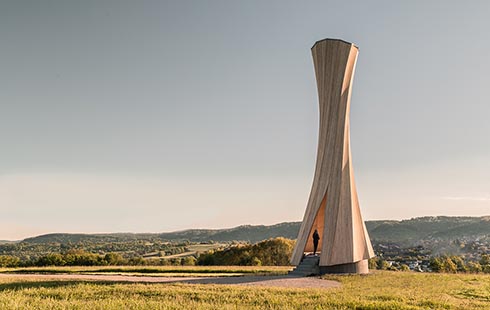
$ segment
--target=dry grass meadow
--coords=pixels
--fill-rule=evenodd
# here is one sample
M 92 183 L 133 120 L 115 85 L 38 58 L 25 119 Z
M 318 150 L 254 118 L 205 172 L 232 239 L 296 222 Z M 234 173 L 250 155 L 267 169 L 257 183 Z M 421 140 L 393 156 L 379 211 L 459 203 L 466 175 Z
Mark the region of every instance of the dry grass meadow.
M 127 283 L 115 282 L 66 280 L 62 281 L 31 279 L 0 278 L 0 309 L 167 309 L 374 309 L 490 309 L 490 275 L 454 274 L 427 274 L 408 272 L 391 272 L 385 271 L 363 276 L 356 275 L 344 276 L 324 276 L 325 279 L 338 281 L 342 284 L 340 288 L 321 289 L 298 289 L 251 286 L 200 284 Z M 218 274 L 235 273 L 242 267 L 222 267 L 214 269 Z M 261 274 L 267 267 L 248 267 L 244 270 Z M 202 274 L 202 269 L 195 267 L 185 267 L 188 274 L 194 276 L 191 270 L 198 274 Z M 173 270 L 168 275 L 175 273 L 181 274 L 187 273 Z M 127 268 L 129 272 L 134 273 L 134 268 Z M 85 273 L 79 269 L 72 272 Z

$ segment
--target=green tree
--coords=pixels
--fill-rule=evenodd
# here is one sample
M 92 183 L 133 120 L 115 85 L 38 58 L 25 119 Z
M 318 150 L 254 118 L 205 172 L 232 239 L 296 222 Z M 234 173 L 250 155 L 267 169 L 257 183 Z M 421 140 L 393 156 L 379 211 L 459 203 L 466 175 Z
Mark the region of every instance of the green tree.
M 262 263 L 260 259 L 254 256 L 254 257 L 251 258 L 250 265 L 255 266 L 262 266 Z
M 123 258 L 121 254 L 117 253 L 107 253 L 104 257 L 104 261 L 105 261 L 107 265 L 123 265 L 127 264 L 127 261 Z
M 200 265 L 208 266 L 211 265 L 216 265 L 215 257 L 214 252 L 212 249 L 211 251 L 204 253 L 200 254 L 198 258 L 197 264 Z
M 133 257 L 128 260 L 128 264 L 134 266 L 141 266 L 146 265 L 145 259 L 144 259 L 141 257 Z
M 173 266 L 177 266 L 182 265 L 182 262 L 180 258 L 171 258 L 170 260 L 170 264 Z
M 443 268 L 442 268 L 444 272 L 452 273 L 456 273 L 457 271 L 457 265 L 452 261 L 453 260 L 449 257 L 446 256 L 442 258 L 442 264 Z
M 196 265 L 196 263 L 197 259 L 193 256 L 189 256 L 182 258 L 182 260 L 181 264 L 185 266 L 192 266 Z
M 382 270 L 386 270 L 390 267 L 389 263 L 385 260 L 384 259 L 380 259 L 378 260 L 377 269 Z
M 368 265 L 369 269 L 377 269 L 378 263 L 378 258 L 376 257 L 372 258 L 371 257 L 368 261 Z
M 410 271 L 410 270 L 409 266 L 405 264 L 401 264 L 400 269 L 402 271 Z
M 456 266 L 456 267 L 457 272 L 466 272 L 468 271 L 468 267 L 467 267 L 465 262 L 462 257 L 458 256 L 451 256 L 450 258 L 452 261 Z
M 486 254 L 483 254 L 479 262 L 481 266 L 483 272 L 486 273 L 490 273 L 490 255 Z
M 442 260 L 438 257 L 434 257 L 430 259 L 429 264 L 430 269 L 434 272 L 443 272 L 443 265 Z
M 473 273 L 478 273 L 482 272 L 482 266 L 477 262 L 469 262 L 467 266 L 468 266 L 469 271 Z
M 0 255 L 0 267 L 18 267 L 20 263 L 20 259 L 16 257 L 8 255 Z
M 490 265 L 490 255 L 486 254 L 483 254 L 481 257 L 480 262 L 479 262 L 482 266 L 486 265 Z
M 490 265 L 486 265 L 482 266 L 482 271 L 485 273 L 490 273 Z
M 61 254 L 57 253 L 53 253 L 42 256 L 37 260 L 36 265 L 39 266 L 64 266 L 66 263 L 63 256 Z

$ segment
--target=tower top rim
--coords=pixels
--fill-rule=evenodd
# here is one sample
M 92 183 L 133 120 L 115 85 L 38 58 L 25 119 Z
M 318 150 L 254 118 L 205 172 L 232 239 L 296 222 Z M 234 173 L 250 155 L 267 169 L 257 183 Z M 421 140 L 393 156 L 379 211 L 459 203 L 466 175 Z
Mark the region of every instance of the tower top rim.
M 351 45 L 357 49 L 359 50 L 359 47 L 353 43 L 340 39 L 332 38 L 324 38 L 326 39 L 322 39 L 315 42 L 311 48 L 312 49 L 319 43 L 323 42 L 324 41 L 332 41 L 341 42 L 346 44 Z

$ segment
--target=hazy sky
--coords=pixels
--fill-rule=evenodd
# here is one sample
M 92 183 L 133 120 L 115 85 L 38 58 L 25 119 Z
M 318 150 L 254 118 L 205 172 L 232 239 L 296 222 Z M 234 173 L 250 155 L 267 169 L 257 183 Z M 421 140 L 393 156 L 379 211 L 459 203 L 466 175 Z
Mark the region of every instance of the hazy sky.
M 488 91 L 490 84 L 490 2 L 486 1 L 182 1 L 0 1 L 0 239 L 16 239 L 47 232 L 156 232 L 190 228 L 218 228 L 246 224 L 266 224 L 302 220 L 314 173 L 318 125 L 318 102 L 310 49 L 314 42 L 327 37 L 348 40 L 360 47 L 351 103 L 351 139 L 354 169 L 364 219 L 398 219 L 430 215 L 456 215 L 477 216 L 490 214 L 490 110 Z

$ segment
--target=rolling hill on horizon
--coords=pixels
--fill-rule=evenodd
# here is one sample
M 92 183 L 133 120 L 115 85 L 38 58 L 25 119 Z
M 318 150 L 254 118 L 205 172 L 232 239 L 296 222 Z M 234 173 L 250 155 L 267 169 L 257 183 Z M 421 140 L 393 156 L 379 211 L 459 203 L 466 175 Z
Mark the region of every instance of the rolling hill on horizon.
M 301 222 L 286 222 L 273 225 L 243 225 L 227 229 L 191 229 L 173 232 L 159 233 L 123 233 L 89 234 L 54 233 L 27 238 L 17 242 L 32 243 L 56 243 L 63 244 L 83 242 L 119 242 L 139 240 L 156 240 L 172 242 L 181 241 L 198 242 L 221 242 L 242 241 L 254 243 L 263 240 L 276 237 L 282 237 L 293 239 L 297 237 Z M 388 220 L 366 221 L 367 229 L 373 242 L 391 242 L 411 245 L 423 240 L 442 239 L 440 240 L 490 238 L 490 217 L 459 217 L 437 216 L 435 217 L 422 217 L 405 220 Z

